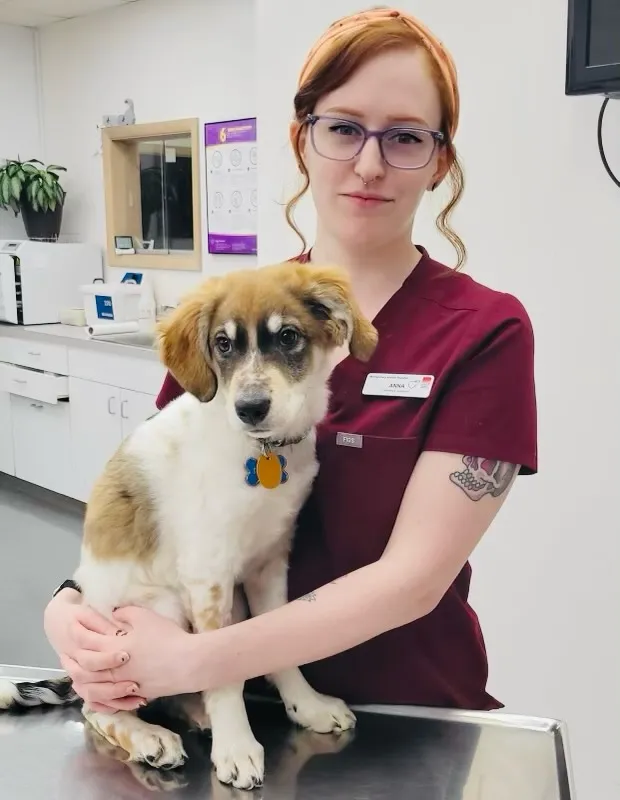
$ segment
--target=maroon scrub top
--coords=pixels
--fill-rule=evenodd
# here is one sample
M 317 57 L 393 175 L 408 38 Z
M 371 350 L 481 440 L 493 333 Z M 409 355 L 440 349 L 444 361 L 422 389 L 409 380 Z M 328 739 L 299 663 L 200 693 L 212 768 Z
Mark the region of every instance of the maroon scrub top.
M 537 419 L 534 377 L 534 348 L 532 328 L 526 311 L 515 297 L 491 289 L 433 260 L 421 246 L 422 259 L 373 321 L 379 332 L 379 345 L 369 364 L 347 357 L 332 371 L 330 410 L 316 433 L 320 469 L 311 495 L 299 517 L 289 572 L 289 597 L 293 599 L 380 558 L 390 536 L 408 480 L 422 450 L 435 450 L 521 464 L 521 475 L 537 472 Z M 478 619 L 468 602 L 471 568 L 468 562 L 435 609 L 424 617 L 329 658 L 303 666 L 303 672 L 316 690 L 341 697 L 349 703 L 392 703 L 489 710 L 503 705 L 487 693 L 488 662 Z M 427 399 L 367 396 L 361 393 L 368 372 L 435 376 Z M 160 409 L 183 391 L 168 374 L 156 403 Z M 361 435 L 361 447 L 344 446 L 338 433 Z

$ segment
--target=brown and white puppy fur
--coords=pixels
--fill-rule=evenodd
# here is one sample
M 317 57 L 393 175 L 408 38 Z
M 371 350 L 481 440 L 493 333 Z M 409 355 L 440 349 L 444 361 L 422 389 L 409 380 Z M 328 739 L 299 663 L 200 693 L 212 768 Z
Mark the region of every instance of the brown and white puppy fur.
M 84 590 L 84 601 L 109 617 L 116 606 L 144 605 L 198 632 L 222 627 L 243 617 L 235 588 L 242 586 L 253 616 L 287 603 L 287 561 L 295 519 L 310 491 L 318 466 L 315 454 L 315 429 L 328 407 L 328 382 L 335 350 L 347 344 L 353 357 L 368 361 L 377 343 L 377 330 L 360 314 L 344 272 L 333 268 L 287 263 L 209 279 L 192 293 L 160 325 L 160 349 L 163 362 L 187 392 L 131 433 L 108 463 L 94 489 L 87 508 L 81 562 L 75 577 Z M 212 732 L 212 760 L 220 781 L 249 789 L 263 782 L 264 750 L 254 737 L 246 714 L 242 684 L 204 693 L 204 707 Z M 84 708 L 85 716 L 100 734 L 129 753 L 129 760 L 170 768 L 182 764 L 186 756 L 179 735 L 141 720 L 131 711 L 109 716 Z M 341 700 L 318 694 L 295 668 L 271 676 L 292 720 L 303 727 L 324 733 L 352 728 L 356 718 Z M 246 484 L 245 461 L 260 454 L 264 440 L 287 459 L 287 481 L 272 489 Z

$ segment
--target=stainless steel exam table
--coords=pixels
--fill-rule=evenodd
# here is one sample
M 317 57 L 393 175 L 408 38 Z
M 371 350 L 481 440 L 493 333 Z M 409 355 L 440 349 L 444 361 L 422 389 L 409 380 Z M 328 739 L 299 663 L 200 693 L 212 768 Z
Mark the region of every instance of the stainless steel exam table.
M 163 795 L 171 800 L 241 800 L 430 800 L 574 800 L 565 727 L 555 720 L 516 716 L 498 712 L 465 712 L 451 710 L 385 706 L 357 707 L 358 725 L 352 735 L 318 735 L 296 729 L 288 722 L 280 703 L 248 698 L 248 713 L 255 733 L 266 749 L 266 785 L 249 793 L 220 784 L 211 771 L 209 734 L 186 731 L 178 721 L 158 719 L 182 734 L 189 758 L 182 769 L 167 772 L 122 762 L 122 751 L 114 751 L 84 724 L 79 708 L 36 710 L 12 714 L 0 712 L 0 800 L 138 800 Z M 55 670 L 0 665 L 0 676 L 32 681 L 63 674 Z

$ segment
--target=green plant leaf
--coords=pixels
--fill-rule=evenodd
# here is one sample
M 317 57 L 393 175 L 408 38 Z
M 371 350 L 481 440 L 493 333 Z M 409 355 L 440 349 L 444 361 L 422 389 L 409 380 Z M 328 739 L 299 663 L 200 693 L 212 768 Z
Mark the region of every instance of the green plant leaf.
M 30 159 L 23 162 L 19 156 L 17 159 L 8 159 L 0 162 L 0 208 L 11 208 L 17 215 L 23 205 L 30 205 L 34 211 L 46 211 L 55 209 L 59 204 L 63 204 L 66 194 L 60 183 L 60 177 L 54 170 L 61 172 L 67 172 L 66 168 L 59 165 L 50 165 L 46 168 L 43 162 L 37 159 Z
M 29 184 L 27 192 L 28 199 L 34 211 L 38 211 L 39 209 L 37 200 L 37 196 L 38 188 L 37 183 L 33 182 L 34 183 Z
M 22 184 L 20 180 L 15 176 L 11 178 L 11 192 L 16 201 L 19 201 L 21 195 L 22 189 Z
M 0 177 L 0 205 L 6 206 L 9 202 L 10 196 L 10 180 L 7 172 L 3 172 Z

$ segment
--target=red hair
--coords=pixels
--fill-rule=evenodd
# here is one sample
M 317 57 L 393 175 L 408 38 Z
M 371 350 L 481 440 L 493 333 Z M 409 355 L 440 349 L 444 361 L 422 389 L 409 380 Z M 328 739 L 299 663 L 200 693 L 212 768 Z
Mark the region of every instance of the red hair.
M 454 102 L 456 88 L 448 83 L 443 70 L 428 46 L 428 40 L 417 31 L 406 25 L 397 18 L 369 20 L 363 28 L 344 33 L 324 48 L 324 52 L 316 54 L 294 98 L 294 120 L 291 126 L 291 142 L 299 170 L 304 178 L 302 188 L 286 203 L 286 221 L 302 241 L 302 254 L 307 248 L 307 241 L 293 219 L 295 207 L 310 186 L 309 175 L 301 151 L 301 138 L 307 116 L 312 113 L 321 97 L 343 85 L 359 68 L 381 52 L 398 49 L 421 48 L 426 53 L 430 72 L 439 93 L 442 112 L 441 129 L 447 140 L 440 146 L 446 149 L 447 176 L 452 189 L 451 198 L 436 220 L 437 229 L 450 241 L 457 253 L 457 270 L 465 263 L 466 247 L 450 225 L 450 217 L 464 190 L 464 175 L 450 134 L 455 129 L 458 110 Z

